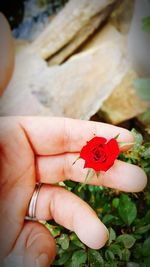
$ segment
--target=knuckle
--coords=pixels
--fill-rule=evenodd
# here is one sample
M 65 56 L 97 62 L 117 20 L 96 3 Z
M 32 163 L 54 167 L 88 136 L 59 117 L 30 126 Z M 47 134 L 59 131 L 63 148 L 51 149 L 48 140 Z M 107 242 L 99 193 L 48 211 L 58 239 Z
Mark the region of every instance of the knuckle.
M 69 122 L 67 118 L 63 118 L 63 136 L 62 134 L 63 141 L 62 139 L 63 144 L 63 148 L 64 152 L 68 152 L 70 150 L 71 136 Z
M 67 152 L 64 156 L 63 169 L 62 171 L 63 175 L 63 179 L 69 180 L 71 178 L 72 172 L 72 167 L 70 166 L 72 166 L 70 162 L 70 157 L 68 153 Z

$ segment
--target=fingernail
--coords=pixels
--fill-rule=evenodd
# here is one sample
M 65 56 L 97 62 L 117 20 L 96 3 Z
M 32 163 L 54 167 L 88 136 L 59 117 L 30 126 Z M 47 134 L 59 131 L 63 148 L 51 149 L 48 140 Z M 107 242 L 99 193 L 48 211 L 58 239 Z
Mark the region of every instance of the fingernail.
M 36 266 L 39 267 L 48 267 L 50 263 L 49 260 L 49 258 L 47 254 L 41 254 L 36 260 Z

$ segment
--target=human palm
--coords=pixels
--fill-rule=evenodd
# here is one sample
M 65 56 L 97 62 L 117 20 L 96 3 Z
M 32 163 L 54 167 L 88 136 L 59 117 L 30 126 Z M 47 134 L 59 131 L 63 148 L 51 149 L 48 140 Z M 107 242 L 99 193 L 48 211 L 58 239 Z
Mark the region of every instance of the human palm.
M 0 191 L 0 259 L 2 260 L 8 256 L 16 259 L 15 267 L 17 267 L 17 259 L 21 260 L 20 267 L 33 266 L 39 266 L 46 267 L 52 262 L 55 256 L 55 241 L 46 228 L 39 222 L 25 220 L 29 203 L 37 181 L 43 183 L 38 198 L 36 208 L 36 218 L 39 220 L 48 220 L 53 219 L 58 223 L 71 230 L 76 232 L 81 241 L 91 248 L 97 249 L 103 246 L 106 242 L 108 238 L 108 231 L 92 209 L 82 200 L 72 193 L 55 183 L 69 179 L 79 182 L 84 182 L 86 175 L 86 169 L 83 168 L 84 164 L 83 160 L 77 161 L 75 165 L 72 164 L 78 156 L 83 145 L 95 135 L 100 136 L 104 136 L 108 139 L 112 138 L 119 134 L 118 141 L 125 142 L 133 142 L 133 138 L 131 133 L 125 129 L 102 123 L 84 121 L 60 118 L 36 117 L 5 117 L 0 119 Z M 145 187 L 147 180 L 146 176 L 142 169 L 136 166 L 116 160 L 114 165 L 104 174 L 100 173 L 99 177 L 93 176 L 90 181 L 91 184 L 97 185 L 101 185 L 129 192 L 137 192 L 141 190 Z M 124 150 L 129 148 L 127 145 Z

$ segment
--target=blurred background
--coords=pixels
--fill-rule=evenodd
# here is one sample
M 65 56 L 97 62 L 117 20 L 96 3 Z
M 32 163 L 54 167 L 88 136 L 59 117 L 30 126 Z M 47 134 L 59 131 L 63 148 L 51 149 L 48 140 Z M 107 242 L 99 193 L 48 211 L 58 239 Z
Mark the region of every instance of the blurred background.
M 150 42 L 150 0 L 144 0 L 52 0 L 28 0 L 24 1 L 18 0 L 11 1 L 0 0 L 0 96 L 0 116 L 28 115 L 39 116 L 57 116 L 99 121 L 124 127 L 132 131 L 135 137 L 135 144 L 131 150 L 120 155 L 120 159 L 142 167 L 150 179 Z M 79 267 L 115 267 L 119 266 L 126 267 L 150 267 L 150 181 L 143 192 L 135 194 L 125 194 L 116 190 L 87 185 L 80 191 L 80 186 L 74 182 L 68 181 L 60 184 L 78 195 L 92 206 L 101 220 L 105 223 L 109 230 L 110 237 L 108 242 L 104 248 L 98 251 L 87 248 L 74 234 L 51 221 L 44 223 L 56 239 L 57 247 L 57 256 L 52 266 Z
M 1 25 L 0 29 L 2 38 L 1 50 L 1 64 L 5 61 L 5 73 L 0 90 L 2 95 L 0 105 L 0 115 L 41 115 L 64 116 L 75 118 L 102 120 L 111 123 L 124 126 L 130 128 L 141 125 L 141 129 L 144 135 L 148 138 L 147 132 L 149 132 L 149 112 L 150 84 L 149 80 L 150 72 L 150 55 L 149 51 L 150 37 L 150 24 L 149 19 L 150 5 L 148 0 L 141 1 L 127 0 L 95 0 L 91 1 L 87 0 L 73 0 L 69 1 L 65 0 L 29 0 L 23 1 L 19 0 L 9 1 L 0 1 L 0 10 L 6 19 L 1 16 Z

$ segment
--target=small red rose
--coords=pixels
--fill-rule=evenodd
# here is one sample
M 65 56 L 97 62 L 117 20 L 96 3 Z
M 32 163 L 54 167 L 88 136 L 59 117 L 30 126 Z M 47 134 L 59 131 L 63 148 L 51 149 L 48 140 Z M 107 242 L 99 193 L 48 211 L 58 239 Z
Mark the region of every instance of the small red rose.
M 82 149 L 80 153 L 80 158 L 84 159 L 85 161 L 84 168 L 90 168 L 96 171 L 97 172 L 102 171 L 106 171 L 113 165 L 115 160 L 118 156 L 120 153 L 119 145 L 118 144 L 115 138 L 110 139 L 107 143 L 107 140 L 103 137 L 95 137 L 88 141 L 87 143 Z

